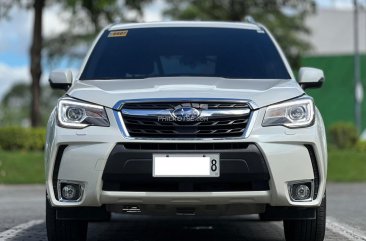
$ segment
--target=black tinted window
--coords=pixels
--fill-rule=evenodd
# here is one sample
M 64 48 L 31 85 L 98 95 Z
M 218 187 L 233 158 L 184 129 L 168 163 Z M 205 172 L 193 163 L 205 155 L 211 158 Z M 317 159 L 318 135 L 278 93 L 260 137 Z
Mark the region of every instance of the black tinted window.
M 111 31 L 105 31 L 93 51 L 81 76 L 82 80 L 99 79 L 116 79 L 139 78 L 173 76 L 209 76 L 229 78 L 258 79 L 290 79 L 289 75 L 279 54 L 273 43 L 267 34 L 251 30 L 220 28 L 185 27 L 173 28 L 152 28 L 130 29 L 121 36 L 111 37 Z

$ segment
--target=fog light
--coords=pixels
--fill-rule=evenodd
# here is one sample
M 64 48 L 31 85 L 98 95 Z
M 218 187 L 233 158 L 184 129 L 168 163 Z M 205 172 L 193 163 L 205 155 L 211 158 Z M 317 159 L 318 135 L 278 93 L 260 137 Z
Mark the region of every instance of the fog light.
M 82 187 L 80 184 L 74 183 L 63 182 L 59 182 L 59 191 L 60 201 L 78 201 L 81 199 L 82 191 Z
M 62 196 L 64 199 L 71 200 L 75 199 L 76 195 L 77 195 L 77 191 L 75 186 L 71 185 L 65 185 L 62 189 Z
M 290 195 L 292 200 L 295 201 L 309 201 L 311 200 L 312 192 L 312 183 L 310 182 L 306 183 L 298 183 L 290 185 Z

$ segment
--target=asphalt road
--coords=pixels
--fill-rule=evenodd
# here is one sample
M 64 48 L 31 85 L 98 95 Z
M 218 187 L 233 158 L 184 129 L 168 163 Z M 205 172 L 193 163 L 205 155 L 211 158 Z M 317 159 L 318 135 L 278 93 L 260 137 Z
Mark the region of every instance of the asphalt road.
M 194 241 L 208 240 L 213 241 L 277 241 L 284 240 L 282 222 L 260 222 L 256 216 L 248 216 L 226 220 L 208 219 L 204 220 L 190 219 L 155 219 L 132 216 L 115 215 L 110 223 L 93 223 L 89 225 L 88 240 L 95 241 L 183 241 L 187 240 Z M 44 219 L 44 186 L 0 186 L 0 241 L 11 240 L 41 241 L 47 240 Z M 330 241 L 337 240 L 342 241 L 349 240 L 366 241 L 366 183 L 362 184 L 329 184 L 327 189 L 328 207 L 328 216 L 326 240 Z

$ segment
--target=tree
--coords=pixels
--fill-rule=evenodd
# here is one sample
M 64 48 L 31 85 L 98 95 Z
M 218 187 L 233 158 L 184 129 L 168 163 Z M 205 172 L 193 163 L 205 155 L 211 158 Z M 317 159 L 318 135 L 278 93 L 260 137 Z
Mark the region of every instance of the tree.
M 42 57 L 41 55 L 42 53 L 43 38 L 42 31 L 42 25 L 43 11 L 45 4 L 45 0 L 34 0 L 33 6 L 34 12 L 34 16 L 33 33 L 32 42 L 30 50 L 30 57 L 31 61 L 30 65 L 30 69 L 32 81 L 31 90 L 32 94 L 31 105 L 31 123 L 32 127 L 40 126 L 42 121 L 41 115 L 40 104 L 41 90 L 40 83 L 42 71 L 41 61 Z
M 307 15 L 316 10 L 314 0 L 240 0 L 167 0 L 168 7 L 163 14 L 174 19 L 187 20 L 209 20 L 232 21 L 242 21 L 246 16 L 250 15 L 257 21 L 267 26 L 271 31 L 283 49 L 291 64 L 294 68 L 298 68 L 300 64 L 300 58 L 302 54 L 311 48 L 310 44 L 304 40 L 302 36 L 310 33 L 309 29 L 305 26 L 304 21 Z
M 11 8 L 15 6 L 22 7 L 33 10 L 34 14 L 33 28 L 32 43 L 30 49 L 30 70 L 32 81 L 31 89 L 32 97 L 30 102 L 31 104 L 31 110 L 30 114 L 31 118 L 31 125 L 34 127 L 41 125 L 40 97 L 41 95 L 40 80 L 42 72 L 41 59 L 42 61 L 42 54 L 41 56 L 43 42 L 42 29 L 43 10 L 44 10 L 46 0 L 32 0 L 26 1 L 18 0 L 14 1 L 10 0 L 3 0 L 0 4 L 0 18 L 4 18 L 8 17 L 8 13 Z
M 143 18 L 143 6 L 148 3 L 152 2 L 153 0 L 80 0 L 66 0 L 62 2 L 63 8 L 73 13 L 71 17 L 68 20 L 68 28 L 63 32 L 46 40 L 46 44 L 47 56 L 52 60 L 56 60 L 67 57 L 69 59 L 81 59 L 86 53 L 86 48 L 103 28 L 112 23 L 138 21 Z
M 31 125 L 35 127 L 42 124 L 41 101 L 41 92 L 40 81 L 42 73 L 42 52 L 46 46 L 47 56 L 51 58 L 58 57 L 80 58 L 86 54 L 85 46 L 92 41 L 92 40 L 103 27 L 120 19 L 127 20 L 123 14 L 126 9 L 135 11 L 136 15 L 135 20 L 142 16 L 142 5 L 153 0 L 64 0 L 59 2 L 50 0 L 0 0 L 0 19 L 9 17 L 8 13 L 11 8 L 16 6 L 32 10 L 34 14 L 32 42 L 30 49 L 30 71 L 32 80 L 31 91 L 30 109 Z M 69 28 L 58 35 L 44 41 L 43 37 L 42 24 L 43 14 L 46 4 L 60 4 L 65 10 L 74 12 L 69 20 Z
M 21 83 L 19 84 L 15 84 L 4 96 L 1 101 L 0 108 L 0 126 L 18 125 L 25 126 L 29 125 L 29 116 L 28 112 L 31 99 L 30 85 Z
M 22 83 L 18 83 L 12 86 L 12 87 L 3 97 L 0 104 L 0 126 L 15 126 L 13 125 L 27 126 L 30 124 L 30 120 L 28 112 L 29 108 L 29 104 L 32 98 L 32 94 L 30 90 L 31 84 Z M 49 115 L 52 110 L 55 106 L 58 99 L 65 93 L 61 90 L 55 90 L 51 89 L 47 86 L 41 86 L 40 104 L 39 104 L 41 111 L 41 125 L 45 125 L 47 121 Z

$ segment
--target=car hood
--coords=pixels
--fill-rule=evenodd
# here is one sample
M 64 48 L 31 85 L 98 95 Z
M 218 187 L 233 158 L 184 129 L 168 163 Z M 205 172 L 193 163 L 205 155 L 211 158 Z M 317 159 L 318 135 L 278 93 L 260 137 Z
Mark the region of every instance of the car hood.
M 70 89 L 67 94 L 72 97 L 112 108 L 117 108 L 118 104 L 125 100 L 174 98 L 175 99 L 200 99 L 204 98 L 217 99 L 231 99 L 248 100 L 252 102 L 254 108 L 258 108 L 300 96 L 304 94 L 304 92 L 295 80 L 283 80 L 255 79 L 251 80 L 245 79 L 233 79 L 202 77 L 161 77 L 157 78 L 135 79 L 109 80 L 90 80 L 76 81 Z

